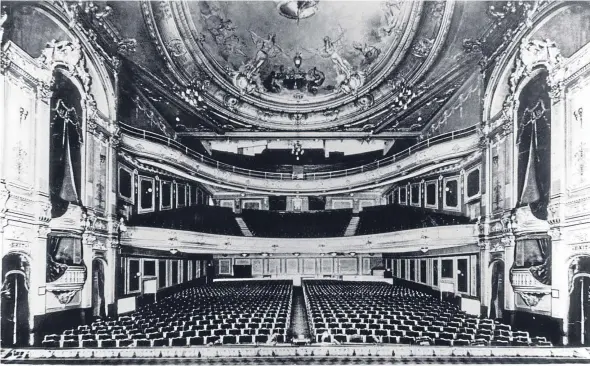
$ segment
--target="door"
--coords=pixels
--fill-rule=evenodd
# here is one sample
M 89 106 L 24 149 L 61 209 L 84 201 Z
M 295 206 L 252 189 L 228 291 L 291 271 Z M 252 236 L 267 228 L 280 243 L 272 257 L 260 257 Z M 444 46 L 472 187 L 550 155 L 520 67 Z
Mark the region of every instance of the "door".
M 569 339 L 569 344 L 574 345 L 590 345 L 590 279 L 590 275 L 584 275 L 574 279 L 573 289 L 570 295 L 569 324 L 569 329 L 568 333 Z
M 24 346 L 28 345 L 29 335 L 29 313 L 28 290 L 24 272 L 17 270 L 13 270 L 7 272 L 4 278 L 1 291 L 2 300 L 1 311 L 1 341 L 3 347 L 14 346 Z
M 104 283 L 105 279 L 104 274 L 104 265 L 101 260 L 95 259 L 92 264 L 92 312 L 94 318 L 102 318 L 106 316 L 105 306 L 104 287 Z
M 502 319 L 504 310 L 504 264 L 502 261 L 498 261 L 493 264 L 492 270 L 491 287 L 492 293 L 490 307 L 490 318 L 495 319 Z

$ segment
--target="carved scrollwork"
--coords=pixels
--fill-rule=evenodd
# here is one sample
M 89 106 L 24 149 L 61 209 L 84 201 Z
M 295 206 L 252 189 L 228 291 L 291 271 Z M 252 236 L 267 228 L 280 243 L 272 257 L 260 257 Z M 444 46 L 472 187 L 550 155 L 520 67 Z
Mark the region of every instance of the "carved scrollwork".
M 81 290 L 56 290 L 52 291 L 60 303 L 64 305 L 68 304 L 72 301 L 73 297 Z
M 86 61 L 83 55 L 80 43 L 76 41 L 59 41 L 53 40 L 48 43 L 37 60 L 49 68 L 52 69 L 59 65 L 66 66 L 71 74 L 79 79 L 83 87 L 84 93 L 88 94 L 90 90 L 91 77 L 86 67 Z
M 512 94 L 516 93 L 516 89 L 523 78 L 529 75 L 535 66 L 542 64 L 545 66 L 550 74 L 555 73 L 561 66 L 563 59 L 559 50 L 555 42 L 548 40 L 543 41 L 523 39 L 516 62 L 515 71 L 511 74 L 510 81 L 510 86 Z M 556 85 L 559 80 L 553 80 L 552 85 Z
M 526 292 L 517 292 L 522 299 L 525 304 L 530 307 L 534 307 L 538 305 L 538 304 L 546 294 L 547 293 Z
M 123 55 L 128 55 L 135 52 L 136 50 L 137 43 L 136 39 L 130 38 L 126 39 L 124 39 L 118 42 L 117 47 L 117 52 Z

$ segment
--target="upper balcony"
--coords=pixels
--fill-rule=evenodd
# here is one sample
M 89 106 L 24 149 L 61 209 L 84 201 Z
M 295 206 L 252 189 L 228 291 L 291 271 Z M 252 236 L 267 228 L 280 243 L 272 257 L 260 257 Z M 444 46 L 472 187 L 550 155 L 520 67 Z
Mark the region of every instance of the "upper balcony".
M 479 141 L 478 127 L 474 126 L 427 139 L 396 154 L 370 163 L 348 169 L 297 174 L 252 170 L 222 163 L 189 148 L 168 137 L 120 123 L 122 134 L 122 148 L 137 157 L 140 163 L 153 166 L 190 180 L 198 180 L 220 188 L 266 194 L 288 194 L 286 195 L 329 193 L 335 194 L 377 188 L 439 168 L 458 163 L 460 159 L 477 150 Z

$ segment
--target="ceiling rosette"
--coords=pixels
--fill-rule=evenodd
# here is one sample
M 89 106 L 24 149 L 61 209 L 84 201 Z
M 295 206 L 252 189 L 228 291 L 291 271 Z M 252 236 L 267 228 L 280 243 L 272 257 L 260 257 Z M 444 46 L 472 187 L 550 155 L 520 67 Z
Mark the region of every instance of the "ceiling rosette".
M 143 2 L 142 9 L 147 28 L 175 83 L 186 88 L 205 76 L 209 81 L 203 96 L 213 117 L 238 125 L 250 125 L 273 130 L 317 130 L 365 124 L 378 125 L 379 115 L 390 115 L 392 107 L 400 97 L 410 99 L 420 93 L 419 82 L 434 64 L 444 44 L 454 9 L 454 1 L 415 1 L 389 0 L 381 2 L 333 2 L 329 1 L 291 2 L 282 0 L 274 2 L 205 2 L 179 1 Z

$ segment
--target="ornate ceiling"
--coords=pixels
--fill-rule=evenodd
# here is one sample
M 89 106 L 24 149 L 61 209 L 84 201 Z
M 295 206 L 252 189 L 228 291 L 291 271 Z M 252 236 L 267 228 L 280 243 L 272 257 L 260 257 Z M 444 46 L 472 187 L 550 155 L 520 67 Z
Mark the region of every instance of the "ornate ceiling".
M 208 105 L 209 114 L 214 118 L 231 122 L 239 128 L 252 126 L 272 130 L 315 130 L 355 125 L 396 108 L 403 110 L 421 91 L 413 87 L 430 69 L 443 49 L 451 23 L 455 5 L 453 1 L 387 1 L 307 1 L 179 2 L 142 2 L 142 12 L 150 35 L 171 73 L 174 82 L 188 88 Z

